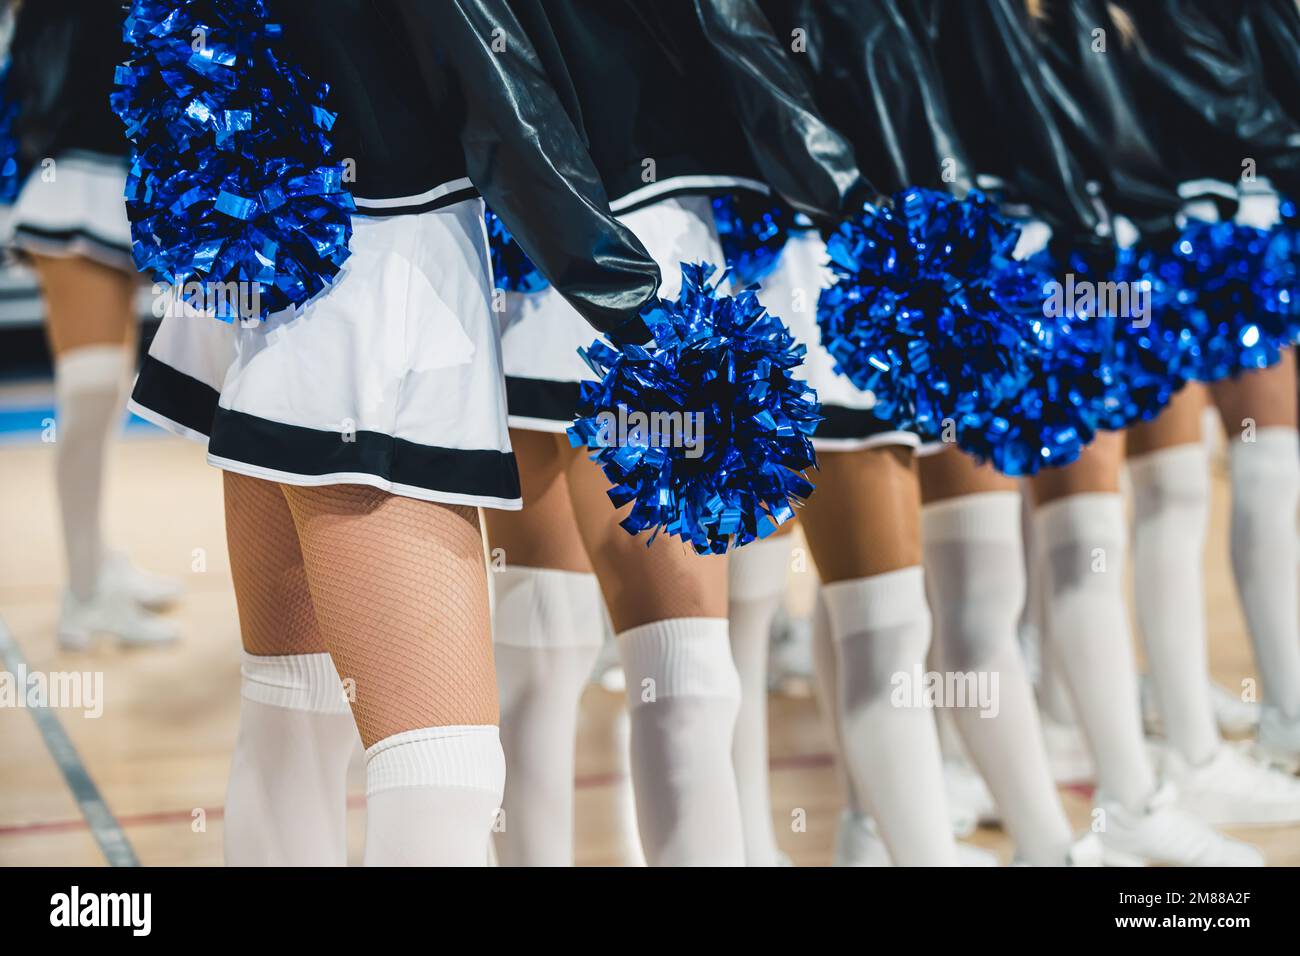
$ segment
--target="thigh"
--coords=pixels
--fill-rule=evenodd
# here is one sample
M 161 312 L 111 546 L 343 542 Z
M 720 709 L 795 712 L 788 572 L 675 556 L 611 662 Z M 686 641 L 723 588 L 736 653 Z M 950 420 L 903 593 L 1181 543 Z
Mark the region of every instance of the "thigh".
M 965 495 L 990 492 L 1013 491 L 1019 489 L 1016 480 L 1001 474 L 990 464 L 981 464 L 972 457 L 952 445 L 937 453 L 917 457 L 922 500 L 927 504 Z
M 115 344 L 130 345 L 135 339 L 134 300 L 136 277 L 84 258 L 37 256 L 34 261 L 47 309 L 46 325 L 52 353 L 57 356 L 74 349 L 94 345 Z
M 726 556 L 699 556 L 680 540 L 662 533 L 649 545 L 649 534 L 629 535 L 618 523 L 629 512 L 631 505 L 615 510 L 606 493 L 610 484 L 596 464 L 590 461 L 584 449 L 573 449 L 569 457 L 568 484 L 577 523 L 589 557 L 597 575 L 616 632 L 649 623 L 681 617 L 726 618 L 728 611 L 727 560 Z
M 800 522 L 823 583 L 830 583 L 875 575 L 921 564 L 920 523 L 920 491 L 914 453 L 911 447 L 896 445 L 857 451 L 818 453 L 818 470 L 811 475 L 816 489 L 800 513 Z
M 485 565 L 477 510 L 395 496 L 365 486 L 335 485 L 313 488 L 282 485 L 299 535 L 307 579 L 320 630 L 339 675 L 352 692 L 353 712 L 365 746 L 405 731 L 431 727 L 496 724 L 498 720 Z
M 1250 428 L 1275 427 L 1297 427 L 1297 391 L 1295 349 L 1285 348 L 1280 361 L 1269 368 L 1246 372 L 1238 376 L 1215 383 L 1211 387 L 1211 395 L 1218 408 L 1228 437 L 1233 438 Z
M 520 473 L 523 507 L 520 511 L 486 510 L 485 515 L 489 544 L 495 558 L 500 553 L 507 565 L 590 573 L 592 569 L 575 519 L 566 475 L 573 455 L 565 436 L 542 432 L 511 429 L 510 438 Z
M 1175 394 L 1167 407 L 1153 420 L 1132 425 L 1126 432 L 1126 455 L 1133 458 L 1162 449 L 1202 441 L 1202 415 L 1205 405 L 1205 388 L 1198 383 L 1191 383 Z
M 1064 467 L 1045 469 L 1031 479 L 1030 484 L 1035 504 L 1040 506 L 1071 495 L 1085 493 L 1119 493 L 1119 478 L 1125 443 L 1123 432 L 1101 432 L 1076 461 Z
M 223 482 L 227 541 L 243 646 L 248 653 L 259 656 L 320 653 L 326 650 L 317 626 L 296 529 L 287 503 L 279 484 L 224 471 Z

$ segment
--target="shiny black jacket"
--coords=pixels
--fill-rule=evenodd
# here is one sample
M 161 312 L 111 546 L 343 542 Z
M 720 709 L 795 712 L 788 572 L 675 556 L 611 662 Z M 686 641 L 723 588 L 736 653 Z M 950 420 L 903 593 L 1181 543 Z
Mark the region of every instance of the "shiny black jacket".
M 912 185 L 963 193 L 972 186 L 973 172 L 957 133 L 938 69 L 913 17 L 916 11 L 907 0 L 762 0 L 762 6 L 778 35 L 784 39 L 791 58 L 807 75 L 823 117 L 850 139 L 863 174 L 880 193 L 892 193 Z
M 1135 61 L 1142 67 L 1142 82 L 1136 84 L 1139 110 L 1148 117 L 1159 139 L 1162 156 L 1181 181 L 1212 179 L 1227 184 L 1235 183 L 1252 161 L 1257 175 L 1268 178 L 1283 192 L 1300 196 L 1300 127 L 1269 92 L 1263 69 L 1254 60 L 1242 29 L 1250 5 L 1237 0 L 1116 0 L 1134 21 L 1141 49 Z

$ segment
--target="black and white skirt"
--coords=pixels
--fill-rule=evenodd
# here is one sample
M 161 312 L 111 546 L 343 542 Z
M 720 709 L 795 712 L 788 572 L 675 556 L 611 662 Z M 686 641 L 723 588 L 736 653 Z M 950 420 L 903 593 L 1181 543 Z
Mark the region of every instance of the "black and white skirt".
M 847 378 L 835 371 L 833 358 L 821 345 L 816 313 L 819 294 L 832 280 L 826 257 L 825 243 L 814 230 L 791 232 L 774 271 L 760 284 L 759 299 L 771 314 L 783 320 L 799 342 L 808 348 L 804 363 L 796 373 L 817 391 L 823 418 L 811 440 L 816 450 L 829 452 L 862 450 L 890 445 L 917 446 L 919 441 L 916 435 L 895 428 L 874 415 L 875 396 L 853 385 Z
M 206 443 L 208 462 L 225 470 L 291 485 L 363 484 L 408 497 L 445 503 L 508 509 L 521 507 L 518 472 L 508 439 L 501 347 L 491 305 L 490 271 L 482 201 L 476 198 L 418 214 L 382 217 L 354 216 L 350 257 L 328 290 L 295 312 L 279 313 L 256 325 L 229 324 L 170 305 L 137 380 L 130 405 L 134 412 L 170 431 Z
M 83 257 L 124 272 L 135 273 L 124 195 L 128 165 L 124 158 L 88 152 L 65 152 L 44 161 L 30 172 L 6 220 L 4 241 L 20 254 L 60 257 Z
M 524 430 L 562 433 L 572 424 L 577 408 L 580 381 L 595 377 L 576 350 L 595 341 L 599 334 L 550 286 L 542 291 L 530 294 L 506 293 L 502 337 L 509 406 L 509 425 Z M 658 264 L 663 275 L 659 296 L 674 299 L 681 288 L 681 263 L 710 262 L 722 268 L 723 257 L 713 217 L 711 199 L 701 195 L 681 195 L 655 202 L 619 216 Z

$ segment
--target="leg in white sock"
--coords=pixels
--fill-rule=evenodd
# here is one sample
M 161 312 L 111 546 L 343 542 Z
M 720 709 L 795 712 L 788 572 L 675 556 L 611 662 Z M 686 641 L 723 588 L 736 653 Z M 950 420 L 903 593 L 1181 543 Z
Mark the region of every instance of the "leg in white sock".
M 838 581 L 822 589 L 839 654 L 840 704 L 846 763 L 857 789 L 876 821 L 896 865 L 956 865 L 956 852 L 944 790 L 942 763 L 934 717 L 928 708 L 896 705 L 891 698 L 899 674 L 911 679 L 923 670 L 930 639 L 930 618 L 926 603 L 922 568 L 911 567 L 866 578 Z
M 985 713 L 975 706 L 948 709 L 968 753 L 991 790 L 1022 859 L 1034 865 L 1062 865 L 1073 837 L 1048 769 L 1034 697 L 1016 639 L 1016 624 L 1026 594 L 1020 528 L 1021 494 L 1009 491 L 963 495 L 923 507 L 922 516 L 926 584 L 933 616 L 936 657 L 940 671 L 997 675 L 996 714 Z
M 1134 591 L 1137 614 L 1166 738 L 1188 763 L 1199 766 L 1211 758 L 1221 743 L 1210 698 L 1202 559 L 1209 498 L 1208 462 L 1202 442 L 1172 446 L 1130 459 L 1128 465 L 1133 493 L 1134 523 Z
M 88 601 L 96 595 L 104 551 L 101 535 L 101 503 L 106 445 L 121 417 L 120 399 L 124 382 L 129 378 L 132 357 L 124 346 L 115 344 L 79 347 L 61 354 L 55 364 L 55 388 L 57 409 L 56 476 L 70 591 L 79 601 Z
M 733 748 L 745 842 L 745 857 L 747 866 L 774 866 L 781 862 L 773 828 L 770 792 L 767 714 L 767 667 L 772 619 L 785 594 L 791 550 L 791 537 L 784 535 L 758 541 L 736 551 L 729 559 L 729 628 L 732 653 L 740 677 L 741 701 Z
M 365 858 L 366 866 L 487 866 L 490 834 L 504 789 L 505 761 L 496 726 L 470 726 L 417 729 L 386 737 L 367 748 L 367 820 Z
M 1298 620 L 1296 522 L 1297 502 L 1300 497 L 1300 449 L 1294 427 L 1265 427 L 1259 429 L 1251 442 L 1239 437 L 1231 442 L 1229 455 L 1232 487 L 1231 552 L 1234 575 L 1254 647 L 1257 669 L 1261 679 L 1261 702 L 1265 709 L 1277 711 L 1289 721 L 1300 719 L 1300 624 Z
M 726 620 L 707 618 L 675 618 L 634 627 L 617 636 L 626 677 L 630 724 L 630 759 L 640 835 L 647 862 L 653 866 L 694 865 L 744 865 L 744 845 L 738 793 L 731 755 L 740 695 L 739 679 L 731 655 Z
M 494 640 L 497 679 L 501 709 L 501 740 L 509 773 L 506 777 L 502 820 L 497 826 L 496 847 L 502 866 L 572 866 L 574 855 L 574 787 L 575 739 L 580 699 L 600 650 L 604 630 L 602 597 L 593 574 L 546 569 L 509 567 L 495 576 Z
M 1113 492 L 1072 494 L 1039 507 L 1034 518 L 1044 564 L 1048 633 L 1072 695 L 1074 709 L 1096 759 L 1100 789 L 1109 798 L 1136 812 L 1143 808 L 1157 787 L 1144 744 L 1136 672 L 1123 593 L 1123 562 L 1126 540 L 1122 498 Z
M 327 653 L 258 657 L 245 652 L 242 657 L 240 722 L 227 791 L 224 822 L 225 862 L 231 866 L 346 866 L 346 769 L 358 736 L 341 683 Z

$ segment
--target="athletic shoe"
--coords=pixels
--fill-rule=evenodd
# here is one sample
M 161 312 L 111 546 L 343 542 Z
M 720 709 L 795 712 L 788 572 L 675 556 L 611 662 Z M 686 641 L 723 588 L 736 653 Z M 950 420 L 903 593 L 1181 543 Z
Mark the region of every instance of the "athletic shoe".
M 1073 842 L 1067 850 L 1065 858 L 1060 865 L 1067 867 L 1103 867 L 1103 849 L 1097 834 L 1088 832 Z M 1018 856 L 1013 861 L 1011 865 L 1017 867 L 1027 867 L 1032 865 Z
M 169 643 L 179 638 L 179 631 L 173 623 L 143 610 L 133 601 L 124 595 L 111 593 L 98 595 L 88 601 L 81 601 L 68 591 L 64 596 L 57 638 L 61 648 L 74 651 L 86 650 L 98 634 L 114 637 L 124 645 L 143 646 Z
M 141 569 L 132 565 L 125 553 L 113 551 L 106 555 L 101 567 L 100 589 L 108 593 L 123 594 L 145 609 L 153 611 L 163 610 L 177 601 L 182 593 L 182 586 L 178 580 Z
M 1218 684 L 1211 684 L 1211 696 L 1215 718 L 1221 732 L 1230 736 L 1240 736 L 1252 732 L 1260 723 L 1260 709 L 1257 703 L 1243 701 L 1238 694 L 1234 694 L 1226 688 Z
M 1076 726 L 1059 723 L 1044 712 L 1040 712 L 1043 740 L 1053 781 L 1058 784 L 1082 783 L 1092 781 L 1095 777 L 1094 763 L 1086 742 L 1081 732 Z
M 1000 816 L 992 796 L 982 777 L 965 759 L 950 757 L 944 759 L 944 772 L 945 788 L 950 811 L 954 818 L 954 832 L 959 836 L 969 835 L 976 826 L 985 825 L 992 826 L 1000 824 Z M 973 821 L 974 826 L 964 832 L 958 829 L 958 823 L 965 825 L 967 821 Z
M 1258 735 L 1257 752 L 1261 758 L 1290 773 L 1300 772 L 1300 719 L 1286 717 L 1275 708 L 1264 706 L 1261 710 Z
M 1166 776 L 1178 789 L 1180 806 L 1204 822 L 1214 825 L 1273 825 L 1300 822 L 1300 781 L 1255 758 L 1242 745 L 1222 743 L 1209 761 L 1199 766 L 1191 766 L 1179 753 L 1169 752 L 1163 768 Z
M 1226 837 L 1177 806 L 1177 792 L 1171 784 L 1165 784 L 1153 796 L 1143 810 L 1135 813 L 1099 795 L 1098 807 L 1104 814 L 1104 827 L 1099 833 L 1105 865 L 1132 867 L 1154 865 L 1206 867 L 1257 867 L 1265 865 L 1263 855 L 1252 846 Z

